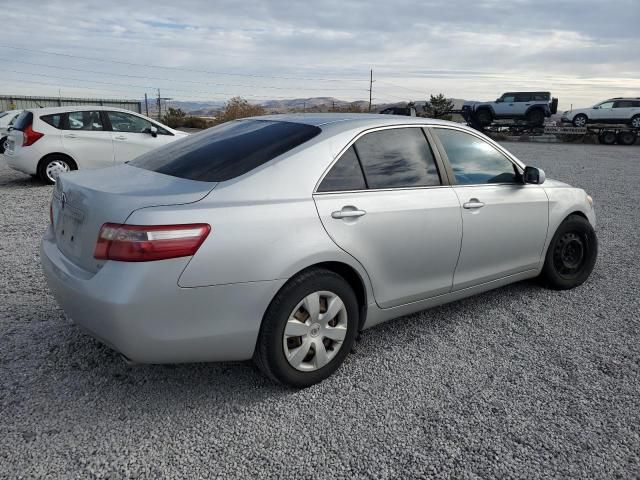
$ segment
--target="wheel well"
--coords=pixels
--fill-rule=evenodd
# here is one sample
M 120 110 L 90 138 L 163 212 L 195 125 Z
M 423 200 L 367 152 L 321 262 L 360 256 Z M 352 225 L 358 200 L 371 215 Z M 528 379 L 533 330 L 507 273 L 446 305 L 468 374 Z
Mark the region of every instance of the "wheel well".
M 527 110 L 525 115 L 529 115 L 531 112 L 536 111 L 541 111 L 544 115 L 544 108 L 541 106 L 532 106 Z
M 366 319 L 367 307 L 366 289 L 363 281 L 359 273 L 352 267 L 347 264 L 340 262 L 322 262 L 310 266 L 304 269 L 303 271 L 316 268 L 322 268 L 333 272 L 339 275 L 345 279 L 353 289 L 358 302 L 360 318 L 359 319 L 359 329 L 361 329 Z M 301 271 L 294 275 L 295 276 L 303 272 Z
M 570 217 L 573 216 L 578 216 L 582 217 L 587 220 L 588 220 L 588 218 L 583 212 L 579 211 L 575 211 L 571 213 L 565 218 L 565 220 Z
M 77 164 L 73 158 L 66 154 L 57 152 L 53 152 L 55 153 L 50 153 L 42 157 L 38 163 L 37 169 L 39 173 L 44 162 L 49 158 L 53 156 L 60 156 L 64 157 L 70 161 L 70 166 L 73 170 L 77 170 L 78 167 Z

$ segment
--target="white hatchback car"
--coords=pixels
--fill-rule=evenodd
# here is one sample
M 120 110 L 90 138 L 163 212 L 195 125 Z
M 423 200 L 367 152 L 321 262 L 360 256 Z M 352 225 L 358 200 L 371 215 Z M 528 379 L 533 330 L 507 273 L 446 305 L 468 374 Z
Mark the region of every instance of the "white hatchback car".
M 7 111 L 0 112 L 0 154 L 4 153 L 4 146 L 7 139 L 8 131 L 13 125 L 15 121 L 22 112 L 22 110 L 9 110 Z
M 5 156 L 9 166 L 16 170 L 38 177 L 46 183 L 53 184 L 60 173 L 77 169 L 101 168 L 127 162 L 144 153 L 188 135 L 139 114 L 126 110 L 111 107 L 93 106 L 77 106 L 34 109 L 23 111 L 15 122 L 6 142 Z

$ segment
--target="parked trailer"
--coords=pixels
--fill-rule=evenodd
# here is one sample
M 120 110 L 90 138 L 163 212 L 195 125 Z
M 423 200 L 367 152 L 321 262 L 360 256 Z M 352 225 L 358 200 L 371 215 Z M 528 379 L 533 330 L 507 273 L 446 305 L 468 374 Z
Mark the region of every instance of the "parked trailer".
M 627 124 L 589 124 L 585 127 L 576 127 L 563 124 L 552 124 L 548 123 L 542 126 L 533 126 L 528 124 L 526 120 L 497 120 L 488 125 L 482 125 L 475 116 L 464 110 L 456 110 L 443 113 L 450 114 L 462 114 L 468 125 L 477 130 L 485 133 L 538 136 L 542 135 L 571 136 L 585 136 L 589 134 L 597 135 L 598 140 L 601 144 L 610 145 L 616 144 L 629 146 L 635 144 L 640 136 L 640 129 L 634 128 Z
M 64 97 L 51 97 L 29 96 L 7 95 L 0 95 L 0 111 L 15 110 L 50 107 L 67 106 L 94 105 L 107 106 L 125 109 L 138 113 L 142 113 L 142 104 L 139 100 L 116 99 L 107 99 Z

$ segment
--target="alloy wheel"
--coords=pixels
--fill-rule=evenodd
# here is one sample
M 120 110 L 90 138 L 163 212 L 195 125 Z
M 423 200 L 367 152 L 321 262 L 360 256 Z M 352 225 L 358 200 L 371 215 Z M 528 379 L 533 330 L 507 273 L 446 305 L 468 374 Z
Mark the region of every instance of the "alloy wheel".
M 285 356 L 289 364 L 297 370 L 306 372 L 318 370 L 328 364 L 334 358 L 341 348 L 346 336 L 348 323 L 347 310 L 341 298 L 333 292 L 325 291 L 317 291 L 306 296 L 293 310 L 289 316 L 283 333 L 283 345 Z
M 633 118 L 631 123 L 633 128 L 640 128 L 640 116 L 637 116 Z

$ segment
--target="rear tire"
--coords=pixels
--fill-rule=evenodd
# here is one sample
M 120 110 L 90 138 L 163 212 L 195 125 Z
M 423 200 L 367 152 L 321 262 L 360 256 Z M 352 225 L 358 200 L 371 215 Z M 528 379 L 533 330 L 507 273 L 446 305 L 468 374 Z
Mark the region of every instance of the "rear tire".
M 616 143 L 617 137 L 614 131 L 604 131 L 599 135 L 598 139 L 601 144 L 608 145 L 612 145 Z
M 310 269 L 289 280 L 276 295 L 269 306 L 263 319 L 253 358 L 257 366 L 266 376 L 280 383 L 298 388 L 304 388 L 320 382 L 336 371 L 350 352 L 357 333 L 359 322 L 358 303 L 354 291 L 345 279 L 332 271 L 321 269 Z
M 578 215 L 569 215 L 557 229 L 548 248 L 543 269 L 541 273 L 540 278 L 548 287 L 559 290 L 571 289 L 584 283 L 590 275 L 596 263 L 598 247 L 597 238 L 593 228 L 587 219 Z
M 5 150 L 5 142 L 7 141 L 7 137 L 4 137 L 0 138 L 0 154 L 4 154 Z
M 55 184 L 57 176 L 61 173 L 78 169 L 75 163 L 71 158 L 61 154 L 54 154 L 46 157 L 41 160 L 38 166 L 38 170 L 37 174 L 41 181 L 46 184 Z
M 578 114 L 573 118 L 572 122 L 573 126 L 579 128 L 586 127 L 588 122 L 588 117 L 584 114 Z
M 526 118 L 527 122 L 530 126 L 538 127 L 543 125 L 545 117 L 544 112 L 538 108 L 531 110 L 526 114 Z
M 640 128 L 640 115 L 634 115 L 631 120 L 630 123 L 631 127 L 634 128 Z
M 629 146 L 633 145 L 636 141 L 637 137 L 637 133 L 632 131 L 623 131 L 618 134 L 617 139 L 617 143 L 621 145 Z

